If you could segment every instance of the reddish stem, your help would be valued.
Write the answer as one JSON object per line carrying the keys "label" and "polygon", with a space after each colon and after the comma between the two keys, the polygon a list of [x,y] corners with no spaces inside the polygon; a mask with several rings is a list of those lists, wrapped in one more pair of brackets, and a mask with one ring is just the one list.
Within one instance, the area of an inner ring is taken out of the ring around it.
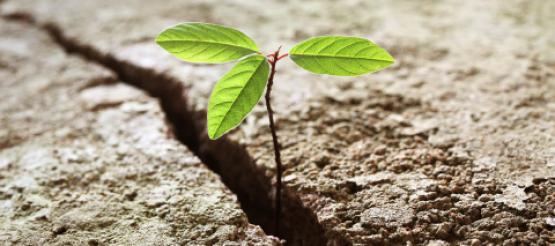
{"label": "reddish stem", "polygon": [[271,91],[276,68],[277,61],[285,56],[280,57],[279,54],[281,47],[271,55],[272,60],[268,60],[271,66],[271,72],[268,80],[266,93],[265,96],[267,111],[269,120],[269,124],[272,136],[274,150],[274,154],[276,165],[276,182],[275,205],[275,233],[278,237],[280,233],[280,225],[282,205],[281,204],[282,182],[282,165],[280,151],[280,147],[277,136],[276,129],[273,116],[273,111],[271,105]]}
{"label": "reddish stem", "polygon": [[277,58],[277,60],[281,60],[283,58],[288,56],[290,54],[286,53],[282,55]]}

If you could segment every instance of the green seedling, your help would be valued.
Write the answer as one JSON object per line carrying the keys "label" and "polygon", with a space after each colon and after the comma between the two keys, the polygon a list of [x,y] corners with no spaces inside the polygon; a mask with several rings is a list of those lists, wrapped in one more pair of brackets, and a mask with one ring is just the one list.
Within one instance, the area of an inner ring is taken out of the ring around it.
{"label": "green seedling", "polygon": [[278,61],[289,56],[299,66],[313,73],[343,76],[356,76],[381,70],[394,63],[394,58],[385,50],[369,40],[357,37],[337,36],[323,36],[310,38],[294,46],[288,53],[280,54],[280,47],[274,52],[267,54],[261,52],[253,40],[240,31],[220,25],[205,23],[188,22],[175,25],[166,29],[156,38],[156,43],[176,57],[187,62],[216,64],[239,60],[236,65],[218,81],[211,94],[208,105],[207,118],[207,130],[209,138],[214,140],[219,138],[239,125],[258,102],[266,88],[265,98],[273,144],[276,166],[275,219],[275,230],[278,235],[279,231],[281,213],[282,167],[279,144],[271,104],[271,91]]}

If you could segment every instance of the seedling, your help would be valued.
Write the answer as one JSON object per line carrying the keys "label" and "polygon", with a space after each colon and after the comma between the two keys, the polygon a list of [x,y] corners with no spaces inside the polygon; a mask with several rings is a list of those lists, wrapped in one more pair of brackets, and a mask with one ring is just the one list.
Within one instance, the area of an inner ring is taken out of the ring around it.
{"label": "seedling", "polygon": [[356,76],[377,71],[389,66],[394,62],[394,58],[385,50],[369,40],[357,37],[335,36],[326,36],[314,37],[297,44],[287,53],[281,54],[279,48],[274,52],[267,54],[261,53],[253,40],[240,31],[220,25],[205,23],[186,22],[170,27],[165,30],[156,38],[156,42],[167,51],[176,57],[187,62],[216,64],[239,60],[237,64],[218,81],[211,94],[208,105],[207,120],[207,130],[209,138],[214,140],[219,138],[239,125],[259,101],[266,87],[265,100],[273,142],[274,154],[276,164],[275,223],[276,234],[279,234],[280,219],[281,215],[282,165],[280,153],[280,147],[276,131],[271,103],[271,91],[278,61],[289,56],[297,65],[313,73],[343,76]]}

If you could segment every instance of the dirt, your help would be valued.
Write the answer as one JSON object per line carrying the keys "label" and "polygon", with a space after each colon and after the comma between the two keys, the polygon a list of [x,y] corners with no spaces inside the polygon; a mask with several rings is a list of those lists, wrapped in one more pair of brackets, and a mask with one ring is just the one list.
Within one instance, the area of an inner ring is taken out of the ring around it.
{"label": "dirt", "polygon": [[0,20],[0,59],[2,79],[0,94],[4,99],[0,105],[2,132],[0,136],[0,245],[136,245],[279,244],[276,238],[266,236],[260,227],[249,224],[235,197],[203,163],[173,137],[157,100],[149,97],[143,92],[117,81],[115,74],[105,68],[64,52],[62,48],[53,42],[47,33],[30,25]]}
{"label": "dirt", "polygon": [[133,69],[118,69],[118,75],[132,77],[137,70],[164,76],[162,80],[146,79],[141,87],[152,93],[158,83],[180,83],[186,95],[181,100],[189,115],[186,121],[193,127],[174,126],[178,130],[188,128],[180,137],[190,139],[189,147],[209,165],[238,196],[252,223],[259,224],[269,233],[274,230],[271,226],[273,163],[271,143],[263,103],[259,105],[243,125],[222,141],[212,142],[205,137],[203,112],[212,86],[231,65],[213,66],[191,65],[173,59],[151,41],[165,26],[184,21],[203,21],[220,23],[239,28],[254,38],[264,50],[271,50],[282,44],[287,48],[296,42],[314,35],[341,34],[369,37],[392,52],[397,61],[393,68],[369,76],[346,78],[312,75],[287,62],[279,64],[273,96],[285,164],[286,208],[283,238],[293,245],[337,244],[467,244],[525,244],[546,245],[555,243],[554,223],[555,171],[555,34],[552,30],[555,4],[548,1],[341,1],[274,1],[256,2],[234,1],[167,1],[163,4],[140,1],[7,1],[2,4],[2,13],[13,17],[22,16],[34,19],[39,26],[56,28],[68,43],[79,53],[89,50],[89,57],[109,65],[126,64]]}

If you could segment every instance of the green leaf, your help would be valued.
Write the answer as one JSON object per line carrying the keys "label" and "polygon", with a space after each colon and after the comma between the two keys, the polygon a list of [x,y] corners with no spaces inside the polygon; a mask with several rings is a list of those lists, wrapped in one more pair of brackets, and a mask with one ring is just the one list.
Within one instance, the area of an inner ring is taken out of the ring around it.
{"label": "green leaf", "polygon": [[246,116],[258,102],[263,92],[266,85],[269,73],[269,66],[265,57],[257,54],[247,57],[239,62],[227,73],[221,78],[214,88],[209,101],[207,119],[208,134],[211,139],[217,139],[227,132],[240,124]]}
{"label": "green leaf", "polygon": [[355,37],[333,36],[322,36],[312,38],[304,41],[293,47],[289,53],[292,60],[301,67],[313,73],[346,76],[355,76],[380,70],[394,63],[394,58],[385,50],[367,39]]}
{"label": "green leaf", "polygon": [[157,44],[175,56],[185,61],[199,63],[222,63],[239,59],[250,54],[255,53],[259,50],[253,40],[240,31],[224,26],[214,24],[189,22],[178,24],[163,31],[156,39]]}

